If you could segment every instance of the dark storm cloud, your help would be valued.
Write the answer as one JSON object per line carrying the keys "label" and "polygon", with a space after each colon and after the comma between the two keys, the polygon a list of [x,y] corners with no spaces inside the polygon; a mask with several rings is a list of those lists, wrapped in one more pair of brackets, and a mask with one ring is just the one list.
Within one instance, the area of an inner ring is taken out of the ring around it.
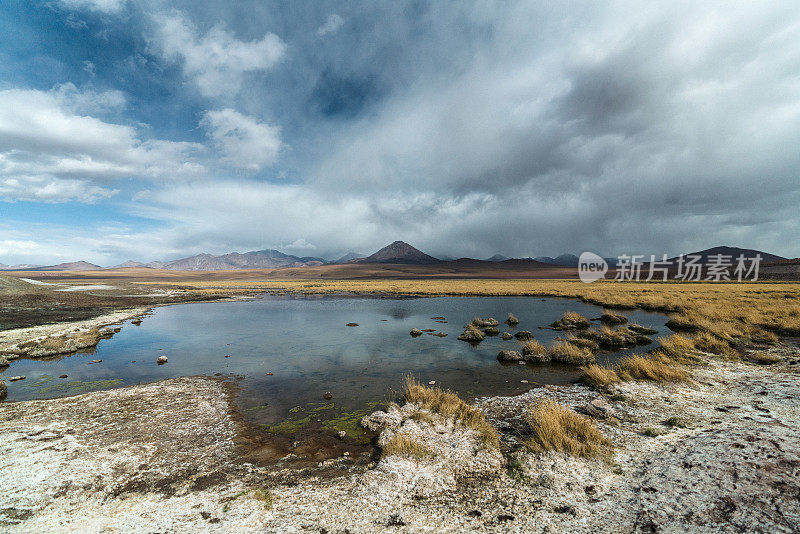
{"label": "dark storm cloud", "polygon": [[[114,114],[92,115],[114,125],[126,125],[127,152],[138,150],[154,161],[130,164],[140,182],[134,199],[120,204],[128,212],[157,222],[135,240],[150,249],[131,246],[132,228],[95,239],[98,255],[109,259],[251,249],[295,243],[332,256],[351,250],[368,251],[398,238],[408,241],[433,254],[532,256],[592,250],[611,255],[626,252],[673,253],[722,244],[753,247],[795,257],[800,251],[790,237],[800,230],[796,207],[800,198],[800,85],[796,52],[800,43],[800,14],[791,3],[669,3],[435,2],[348,3],[334,2],[238,3],[101,0],[68,0],[41,16],[16,5],[30,25],[14,31],[32,41],[31,53],[4,43],[0,52],[18,58],[0,72],[13,75],[38,98],[52,98],[54,85],[72,82],[82,94],[124,93],[126,105]],[[162,169],[174,169],[190,148],[177,142],[192,142],[192,173],[179,180],[164,180]],[[34,58],[59,66],[39,75],[28,67]],[[56,160],[53,152],[25,154],[25,162]],[[109,188],[88,175],[87,187],[106,188],[83,197],[97,199]],[[75,228],[75,242],[85,247],[91,229]],[[110,162],[128,161],[104,149]],[[22,166],[21,155],[10,162]]]}

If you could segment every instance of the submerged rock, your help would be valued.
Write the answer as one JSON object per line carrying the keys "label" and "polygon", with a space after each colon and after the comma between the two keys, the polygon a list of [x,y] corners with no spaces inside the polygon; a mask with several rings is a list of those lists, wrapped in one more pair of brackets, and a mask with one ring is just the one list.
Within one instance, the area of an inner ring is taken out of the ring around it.
{"label": "submerged rock", "polygon": [[534,338],[533,334],[529,331],[523,331],[525,330],[517,332],[514,336],[514,337],[521,341],[529,341],[534,339]]}
{"label": "submerged rock", "polygon": [[563,314],[561,318],[550,325],[555,330],[577,330],[589,328],[591,324],[587,318],[575,312],[568,311]]}
{"label": "submerged rock", "polygon": [[614,325],[624,324],[628,322],[628,318],[623,315],[617,314],[609,311],[605,311],[600,317],[600,321],[605,324]]}
{"label": "submerged rock", "polygon": [[472,343],[477,343],[483,341],[485,338],[485,333],[473,325],[468,325],[462,334],[458,336],[458,340],[466,341]]}
{"label": "submerged rock", "polygon": [[497,358],[500,362],[518,362],[523,361],[523,356],[520,352],[516,351],[508,350],[503,350],[498,353]]}
{"label": "submerged rock", "polygon": [[487,327],[495,327],[499,326],[499,321],[491,317],[484,319],[477,317],[473,319],[472,324],[480,328]]}
{"label": "submerged rock", "polygon": [[356,327],[360,325],[358,323],[350,322],[352,323],[347,323],[346,326],[351,327]]}
{"label": "submerged rock", "polygon": [[658,330],[647,327],[633,323],[629,324],[627,328],[631,331],[637,334],[648,335],[653,335],[658,334]]}

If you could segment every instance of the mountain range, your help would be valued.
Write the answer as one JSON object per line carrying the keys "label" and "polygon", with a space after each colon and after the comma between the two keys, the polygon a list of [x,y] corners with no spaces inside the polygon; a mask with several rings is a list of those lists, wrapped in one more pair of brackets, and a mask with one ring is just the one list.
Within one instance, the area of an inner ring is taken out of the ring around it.
{"label": "mountain range", "polygon": [[[450,258],[440,259],[427,254],[403,241],[396,241],[367,256],[354,252],[350,252],[334,261],[327,261],[318,257],[300,257],[269,249],[242,253],[235,252],[221,255],[202,254],[170,261],[158,261],[146,263],[130,260],[115,266],[110,269],[141,268],[149,268],[182,271],[198,271],[252,269],[269,269],[289,267],[306,267],[330,264],[396,264],[457,266],[461,265],[494,264],[507,266],[514,265],[533,267],[546,265],[568,267],[578,267],[578,257],[571,254],[563,254],[554,258],[546,256],[531,258],[510,258],[497,254],[485,260],[462,258],[455,260]],[[760,253],[763,262],[767,263],[786,259],[779,256],[751,249],[725,246],[719,246],[692,253],[701,256],[704,263],[712,256],[719,254],[730,256],[735,260],[740,255],[750,258]],[[103,267],[83,261],[76,261],[49,266],[29,265],[6,266],[0,263],[0,270],[63,271],[79,271],[102,270]],[[616,265],[617,258],[605,258],[612,267]],[[642,260],[649,261],[649,256]]]}

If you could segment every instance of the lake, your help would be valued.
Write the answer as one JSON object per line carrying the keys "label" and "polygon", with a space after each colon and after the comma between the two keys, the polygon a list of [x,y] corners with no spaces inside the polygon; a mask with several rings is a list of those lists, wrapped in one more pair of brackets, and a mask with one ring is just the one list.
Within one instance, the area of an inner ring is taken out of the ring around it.
{"label": "lake", "polygon": [[[334,413],[358,411],[395,398],[405,376],[411,373],[425,383],[435,381],[436,385],[454,390],[467,399],[477,396],[519,394],[537,385],[575,382],[581,372],[575,367],[556,364],[503,365],[495,359],[500,349],[519,349],[519,342],[490,337],[475,347],[456,338],[474,316],[497,318],[502,331],[530,330],[546,346],[564,334],[544,328],[570,309],[591,318],[600,316],[603,308],[568,299],[517,297],[376,298],[324,296],[269,296],[249,301],[197,303],[158,307],[138,326],[123,324],[123,330],[88,353],[79,353],[52,359],[22,359],[14,361],[0,376],[26,375],[26,380],[8,383],[8,401],[50,398],[180,376],[217,375],[236,377],[241,388],[238,401],[245,419],[267,425],[313,412],[317,406]],[[667,333],[665,315],[637,310],[622,312],[632,321]],[[653,345],[611,354],[599,354],[600,363],[611,363],[627,353],[648,351]],[[408,333],[413,327],[447,333],[447,337],[425,335],[413,339]],[[521,320],[517,330],[502,324],[510,311]],[[157,366],[156,359],[165,354],[169,363]],[[446,317],[446,323],[434,321],[433,317]],[[330,402],[322,397],[328,391],[332,396]],[[88,364],[98,358],[102,363]]]}

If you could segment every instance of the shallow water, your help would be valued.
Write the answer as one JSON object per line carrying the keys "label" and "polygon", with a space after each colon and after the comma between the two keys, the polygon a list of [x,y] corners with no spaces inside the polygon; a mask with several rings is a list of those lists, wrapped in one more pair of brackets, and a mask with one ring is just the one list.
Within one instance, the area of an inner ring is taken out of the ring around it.
{"label": "shallow water", "polygon": [[[26,380],[8,383],[8,400],[50,398],[180,376],[223,374],[240,378],[239,403],[247,420],[268,425],[292,417],[297,419],[322,409],[338,413],[355,411],[393,398],[405,375],[412,373],[421,380],[454,390],[464,397],[518,394],[538,384],[565,384],[578,378],[578,368],[556,364],[502,365],[495,359],[500,349],[519,349],[519,342],[490,337],[475,347],[456,339],[474,316],[493,316],[502,322],[511,311],[521,320],[518,329],[529,330],[547,346],[563,333],[543,328],[571,309],[591,318],[603,313],[599,307],[567,299],[514,297],[368,298],[274,296],[250,301],[182,304],[157,308],[138,326],[127,324],[113,338],[101,341],[95,351],[47,360],[17,359],[0,376],[26,375]],[[664,314],[635,311],[622,312],[632,321],[667,333]],[[408,332],[415,327],[448,333],[447,338],[424,335],[413,339]],[[610,363],[631,351],[598,356],[599,362]],[[168,364],[156,365],[157,357],[167,355]],[[434,321],[435,316],[446,316],[447,324]],[[333,394],[330,403],[322,398],[325,391]],[[648,351],[653,345],[632,349],[636,352]],[[515,330],[501,323],[501,332]],[[345,326],[353,321],[358,327]],[[67,379],[55,378],[66,373]],[[99,358],[102,363],[88,363]]]}

